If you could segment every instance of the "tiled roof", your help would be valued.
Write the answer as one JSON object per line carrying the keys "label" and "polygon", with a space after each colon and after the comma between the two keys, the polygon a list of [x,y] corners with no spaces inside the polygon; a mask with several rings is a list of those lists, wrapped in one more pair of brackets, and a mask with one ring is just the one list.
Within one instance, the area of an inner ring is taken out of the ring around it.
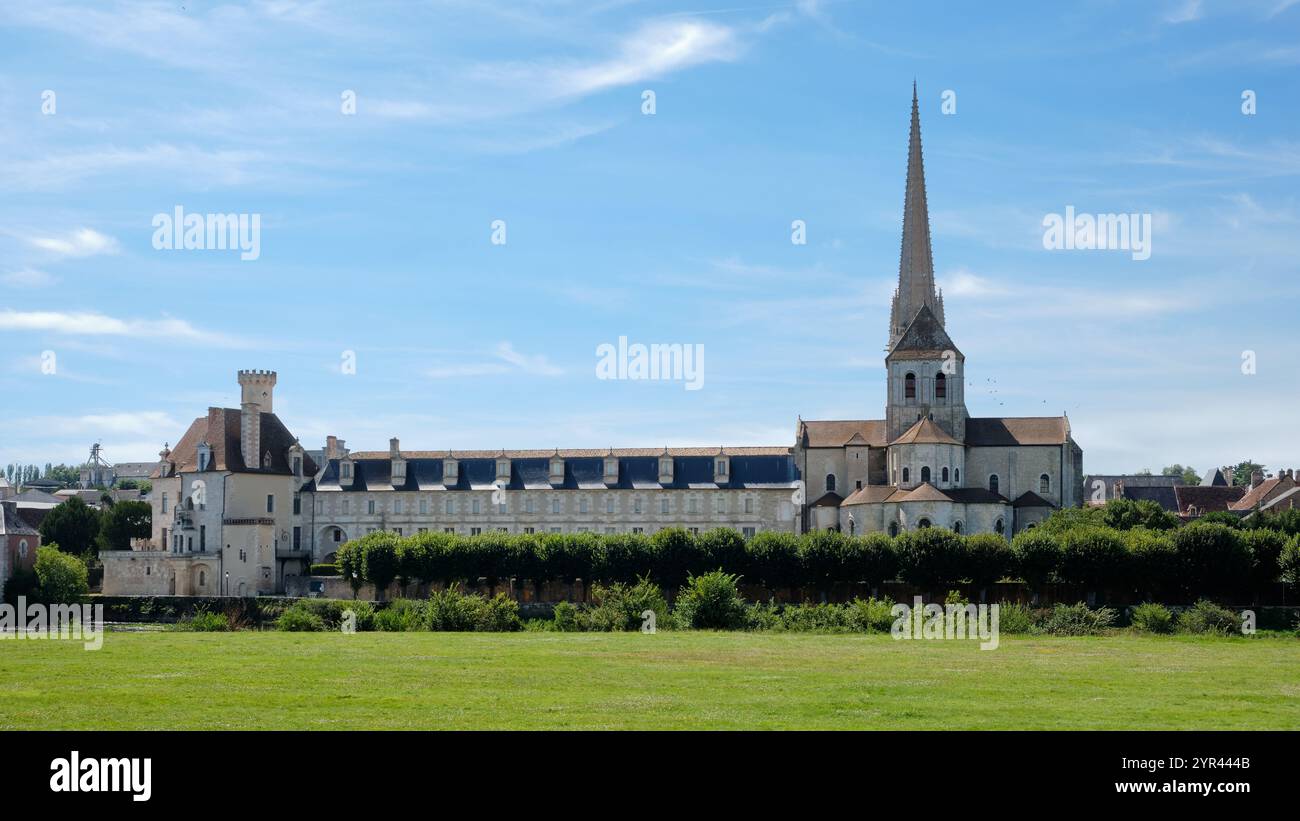
{"label": "tiled roof", "polygon": [[864,443],[873,447],[883,447],[887,445],[885,420],[829,420],[827,421],[803,421],[802,426],[802,434],[805,440],[805,446],[810,448],[825,447],[842,447],[851,441]]}
{"label": "tiled roof", "polygon": [[878,485],[867,485],[857,490],[843,502],[842,506],[882,503],[888,501],[895,501],[892,497],[896,495],[902,496],[903,492],[892,486]]}
{"label": "tiled roof", "polygon": [[936,501],[949,502],[953,500],[942,491],[927,482],[907,492],[894,501],[909,502]]}
{"label": "tiled roof", "polygon": [[1064,417],[1032,417],[972,418],[966,420],[966,444],[972,446],[1062,445],[1066,443],[1068,435],[1068,420]]}
{"label": "tiled roof", "polygon": [[1179,515],[1187,515],[1189,506],[1195,506],[1200,514],[1216,511],[1227,511],[1232,503],[1238,501],[1245,493],[1246,489],[1242,487],[1200,486],[1175,486],[1175,491]]}
{"label": "tiled roof", "polygon": [[[557,455],[562,458],[582,458],[611,456],[620,457],[656,457],[664,454],[665,448],[650,448],[529,449],[497,450],[438,450],[400,451],[402,459],[474,459],[503,457],[512,459],[533,458],[549,458]],[[788,455],[792,450],[787,446],[756,446],[710,447],[679,447],[666,449],[669,456],[755,456]],[[349,459],[357,460],[390,459],[389,451],[356,451],[348,454]]]}
{"label": "tiled roof", "polygon": [[1252,489],[1248,489],[1241,499],[1231,506],[1234,510],[1251,510],[1258,504],[1262,504],[1285,480],[1279,476],[1263,481]]}
{"label": "tiled roof", "polygon": [[[197,418],[171,451],[170,459],[176,466],[177,472],[192,472],[198,470],[198,445],[205,441],[212,447],[212,470],[238,472],[261,472],[286,475],[292,473],[287,452],[296,440],[274,413],[259,413],[260,431],[260,449],[272,455],[271,467],[265,470],[251,469],[244,464],[241,448],[241,411],[237,409],[209,407],[207,416]],[[303,473],[306,477],[314,474],[317,468],[311,458],[304,453]],[[156,468],[151,476],[157,478],[160,473]]]}
{"label": "tiled roof", "polygon": [[946,432],[928,417],[924,417],[918,421],[889,445],[910,444],[939,444],[959,445],[963,444]]}
{"label": "tiled roof", "polygon": [[966,504],[1006,504],[1007,500],[999,495],[982,488],[963,488],[939,489],[928,483],[924,483],[911,491],[900,490],[892,486],[880,485],[871,485],[865,486],[849,496],[841,506],[919,501],[948,501]]}
{"label": "tiled roof", "polygon": [[940,358],[951,351],[958,359],[965,359],[928,305],[922,305],[898,341],[888,352],[887,359]]}

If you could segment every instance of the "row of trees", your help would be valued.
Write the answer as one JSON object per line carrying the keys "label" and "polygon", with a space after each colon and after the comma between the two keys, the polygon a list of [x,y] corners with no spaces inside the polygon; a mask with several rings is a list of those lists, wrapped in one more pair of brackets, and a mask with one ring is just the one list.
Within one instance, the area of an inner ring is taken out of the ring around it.
{"label": "row of trees", "polygon": [[63,552],[81,557],[88,562],[98,555],[99,550],[128,550],[131,538],[148,538],[151,534],[151,505],[142,501],[121,501],[114,503],[107,499],[103,510],[88,505],[78,497],[73,497],[49,510],[38,528],[44,544],[57,544]]}
{"label": "row of trees", "polygon": [[80,480],[80,467],[62,464],[54,465],[48,462],[44,465],[11,463],[5,466],[4,473],[5,477],[11,484],[16,485],[26,484],[39,479],[57,481],[66,487],[76,483]]}
{"label": "row of trees", "polygon": [[763,531],[747,541],[733,529],[714,529],[696,536],[681,528],[664,529],[651,536],[636,534],[595,535],[590,533],[521,535],[491,533],[468,537],[428,532],[405,538],[379,531],[344,545],[338,554],[339,571],[357,587],[369,581],[382,590],[395,580],[404,588],[414,582],[447,584],[484,579],[494,588],[504,582],[632,582],[647,576],[666,590],[677,590],[689,576],[720,569],[772,590],[808,587],[826,594],[837,584],[858,583],[874,586],[897,579],[931,591],[968,583],[983,588],[1004,578],[1022,579],[1034,588],[1053,582],[1076,584],[1091,590],[1127,590],[1155,600],[1182,601],[1204,596],[1249,595],[1281,579],[1300,584],[1300,538],[1270,529],[1245,530],[1208,522],[1165,532],[1137,526],[1126,530],[1090,524],[1070,527],[1043,527],[1020,534],[1010,543],[995,534],[960,535],[938,527],[912,531],[893,538],[880,534],[851,537],[827,530],[801,535]]}

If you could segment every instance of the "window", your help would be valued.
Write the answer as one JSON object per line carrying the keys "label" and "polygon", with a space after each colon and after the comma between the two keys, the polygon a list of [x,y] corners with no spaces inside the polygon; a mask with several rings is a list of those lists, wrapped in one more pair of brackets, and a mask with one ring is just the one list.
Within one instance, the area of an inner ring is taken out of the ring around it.
{"label": "window", "polygon": [[19,553],[18,553],[20,560],[25,560],[28,550],[28,544],[27,540],[20,540],[19,545]]}
{"label": "window", "polygon": [[168,512],[168,494],[164,492],[161,495],[161,512],[165,514]]}
{"label": "window", "polygon": [[302,549],[301,546],[301,527],[296,525],[293,529],[293,550],[297,551]]}
{"label": "window", "polygon": [[905,375],[904,384],[905,382],[905,399],[916,399],[916,378],[915,374],[910,372]]}
{"label": "window", "polygon": [[314,505],[315,513],[318,515],[324,515],[324,499],[316,499]]}
{"label": "window", "polygon": [[751,497],[746,497],[744,501],[744,512],[747,514],[752,514],[754,511],[754,499]]}
{"label": "window", "polygon": [[344,498],[341,502],[341,513],[344,515],[348,515],[350,512],[350,500]]}
{"label": "window", "polygon": [[910,482],[910,470],[907,466],[902,469],[902,482],[905,484]]}
{"label": "window", "polygon": [[941,476],[941,481],[945,483],[949,481],[950,472],[948,467],[942,467]]}
{"label": "window", "polygon": [[274,495],[268,494],[266,498],[266,513],[274,513]]}
{"label": "window", "polygon": [[921,482],[931,482],[931,469],[927,466],[923,466],[921,472]]}
{"label": "window", "polygon": [[402,502],[400,498],[395,498],[393,501],[393,514],[402,514]]}
{"label": "window", "polygon": [[294,457],[293,462],[293,472],[295,476],[300,477],[302,476],[302,461],[301,457]]}
{"label": "window", "polygon": [[500,514],[506,514],[508,511],[507,502],[503,500],[498,503],[498,508],[497,512]]}
{"label": "window", "polygon": [[642,514],[642,499],[639,497],[634,497],[633,501],[634,513],[637,514]]}
{"label": "window", "polygon": [[745,539],[752,539],[755,535],[755,527],[743,527],[742,530],[742,534]]}
{"label": "window", "polygon": [[923,529],[930,528],[932,524],[928,518],[921,518],[918,522],[918,528]]}
{"label": "window", "polygon": [[205,586],[206,582],[206,575],[204,570],[200,570],[199,577],[199,586],[201,587]]}
{"label": "window", "polygon": [[834,492],[836,488],[836,479],[835,474],[831,473],[826,475],[825,482],[826,492]]}
{"label": "window", "polygon": [[499,460],[497,463],[497,475],[500,477],[509,476],[510,472],[510,462],[507,460]]}
{"label": "window", "polygon": [[1049,474],[1042,474],[1040,477],[1040,494],[1048,494],[1051,490],[1051,482]]}
{"label": "window", "polygon": [[427,515],[429,510],[428,502],[428,498],[419,498],[419,515]]}
{"label": "window", "polygon": [[443,532],[446,533],[450,534],[454,534],[456,532],[454,527],[445,527]]}
{"label": "window", "polygon": [[471,513],[474,515],[479,515],[481,512],[481,499],[476,498],[471,501]]}
{"label": "window", "polygon": [[341,466],[342,474],[342,478],[346,479],[350,479],[352,476],[352,464],[349,462],[344,462]]}
{"label": "window", "polygon": [[293,496],[293,515],[301,515],[301,497],[298,493]]}
{"label": "window", "polygon": [[898,536],[899,532],[899,527],[897,522],[890,522],[888,529],[888,533],[890,537],[894,537]]}
{"label": "window", "polygon": [[560,514],[562,511],[562,501],[560,497],[557,496],[552,499],[552,514]]}
{"label": "window", "polygon": [[335,543],[340,543],[342,540],[342,531],[336,528],[332,532],[332,538]]}
{"label": "window", "polygon": [[726,499],[723,495],[716,498],[716,514],[726,514]]}
{"label": "window", "polygon": [[954,483],[960,484],[960,478],[960,469],[955,467],[954,472]]}
{"label": "window", "polygon": [[670,514],[670,499],[667,495],[661,498],[661,514]]}
{"label": "window", "polygon": [[533,497],[529,496],[524,499],[525,509],[525,513],[530,514],[535,513],[535,501]]}
{"label": "window", "polygon": [[946,399],[946,377],[944,373],[940,373],[936,375],[935,382],[935,399]]}
{"label": "window", "polygon": [[606,514],[612,514],[616,512],[616,500],[613,496],[609,496],[606,500]]}
{"label": "window", "polygon": [[375,514],[376,510],[375,502],[372,498],[371,500],[367,500],[367,513],[371,515]]}
{"label": "window", "polygon": [[471,527],[471,535],[476,536],[481,535],[482,531],[481,527]]}
{"label": "window", "polygon": [[606,527],[604,531],[606,535],[612,535],[616,533],[616,528],[612,527]]}
{"label": "window", "polygon": [[698,499],[693,496],[688,498],[688,513],[694,514],[698,512]]}
{"label": "window", "polygon": [[716,473],[720,476],[726,476],[727,472],[727,461],[724,459],[720,459],[716,461]]}
{"label": "window", "polygon": [[522,531],[526,534],[535,534],[535,528],[530,526],[531,527],[525,527]]}
{"label": "window", "polygon": [[579,498],[579,513],[583,515],[588,514],[589,510],[589,501],[585,496]]}
{"label": "window", "polygon": [[959,535],[962,533],[963,527],[961,521],[956,521],[953,525],[953,532]]}
{"label": "window", "polygon": [[989,477],[988,487],[991,492],[996,494],[999,493],[999,479],[998,475],[994,474]]}
{"label": "window", "polygon": [[202,553],[206,551],[206,525],[200,525],[199,532],[199,549]]}
{"label": "window", "polygon": [[634,534],[640,534],[644,533],[644,528],[640,527],[633,527],[631,532]]}
{"label": "window", "polygon": [[659,463],[659,470],[661,475],[671,475],[672,471],[673,463],[671,459],[661,459]]}
{"label": "window", "polygon": [[447,498],[445,501],[445,513],[448,515],[453,515],[455,512],[455,500],[452,498]]}
{"label": "window", "polygon": [[1000,535],[1004,533],[1005,529],[1003,519],[998,518],[995,523],[994,529],[996,533]]}

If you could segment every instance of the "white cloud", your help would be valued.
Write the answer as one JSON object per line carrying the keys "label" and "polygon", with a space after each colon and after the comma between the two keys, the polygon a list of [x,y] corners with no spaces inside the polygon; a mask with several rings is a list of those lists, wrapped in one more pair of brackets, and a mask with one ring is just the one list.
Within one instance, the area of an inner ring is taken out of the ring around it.
{"label": "white cloud", "polygon": [[1182,0],[1177,7],[1170,10],[1163,18],[1166,23],[1176,24],[1191,22],[1200,19],[1203,15],[1201,0]]}
{"label": "white cloud", "polygon": [[556,376],[564,373],[563,369],[553,364],[543,355],[527,355],[516,350],[509,341],[499,342],[491,355],[498,361],[482,361],[441,364],[425,370],[424,374],[428,377],[438,379],[495,375],[520,371],[534,375],[547,376]]}
{"label": "white cloud", "polygon": [[121,250],[117,240],[92,229],[82,228],[63,235],[40,237],[29,237],[27,240],[30,245],[60,257],[80,258],[105,254],[116,254]]}
{"label": "white cloud", "polygon": [[164,337],[175,340],[218,345],[225,347],[244,347],[247,343],[219,334],[198,329],[185,320],[168,318],[158,320],[122,319],[95,312],[19,311],[5,309],[0,311],[0,330],[28,331],[42,331],[71,336],[108,336],[138,338],[155,338]]}
{"label": "white cloud", "polygon": [[16,288],[38,288],[50,286],[56,282],[55,278],[45,272],[33,269],[26,268],[0,275],[0,282],[8,286]]}
{"label": "white cloud", "polygon": [[960,267],[946,273],[939,283],[945,296],[956,296],[976,298],[980,298],[1005,295],[1009,292],[1005,287],[975,274],[965,267]]}
{"label": "white cloud", "polygon": [[543,355],[525,355],[515,350],[509,341],[503,341],[497,346],[496,353],[497,357],[517,368],[533,374],[551,376],[563,374],[562,369],[554,365]]}

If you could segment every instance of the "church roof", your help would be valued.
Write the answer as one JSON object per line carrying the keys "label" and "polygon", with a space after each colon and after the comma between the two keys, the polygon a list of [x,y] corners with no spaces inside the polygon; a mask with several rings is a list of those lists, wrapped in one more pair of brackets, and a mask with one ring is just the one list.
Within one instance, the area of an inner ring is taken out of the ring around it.
{"label": "church roof", "polygon": [[829,491],[812,503],[811,507],[838,507],[842,503],[843,499],[839,494],[833,491]]}
{"label": "church roof", "polygon": [[889,485],[866,485],[853,493],[843,502],[841,506],[882,503],[888,501],[897,501],[891,497],[905,495],[905,492]]}
{"label": "church roof", "polygon": [[889,351],[887,359],[931,358],[942,358],[946,352],[951,352],[959,359],[964,359],[964,355],[958,350],[939,319],[928,305],[922,305],[901,336]]}
{"label": "church roof", "polygon": [[1217,468],[1209,470],[1205,473],[1201,480],[1201,486],[1230,486],[1229,482],[1224,475],[1221,469]]}
{"label": "church roof", "polygon": [[943,324],[943,301],[934,284],[933,263],[920,127],[920,120],[917,90],[914,82],[909,138],[906,186],[899,269],[899,283],[891,305],[889,347],[893,348],[905,329],[905,324],[911,321],[922,306],[930,307],[938,317],[939,325]]}
{"label": "church roof", "polygon": [[805,447],[841,447],[851,442],[855,444],[863,442],[872,447],[885,447],[887,444],[885,420],[831,420],[827,421],[802,421],[800,434]]}
{"label": "church roof", "polygon": [[984,488],[953,488],[940,490],[929,483],[923,483],[919,486],[909,491],[886,485],[867,485],[851,494],[840,506],[848,506],[887,503],[936,501],[947,501],[966,504],[1007,504],[1007,499]]}
{"label": "church roof", "polygon": [[938,444],[963,445],[946,432],[937,424],[927,417],[923,417],[897,438],[889,445],[916,444]]}
{"label": "church roof", "polygon": [[966,419],[966,445],[973,446],[1061,445],[1066,443],[1069,437],[1069,426],[1067,417],[1031,417],[975,418]]}
{"label": "church roof", "polygon": [[1011,503],[1015,507],[1054,507],[1053,504],[1038,494],[1031,491],[1026,491]]}
{"label": "church roof", "polygon": [[907,502],[938,501],[951,502],[952,498],[928,482],[923,482],[921,485],[907,492],[894,501]]}

